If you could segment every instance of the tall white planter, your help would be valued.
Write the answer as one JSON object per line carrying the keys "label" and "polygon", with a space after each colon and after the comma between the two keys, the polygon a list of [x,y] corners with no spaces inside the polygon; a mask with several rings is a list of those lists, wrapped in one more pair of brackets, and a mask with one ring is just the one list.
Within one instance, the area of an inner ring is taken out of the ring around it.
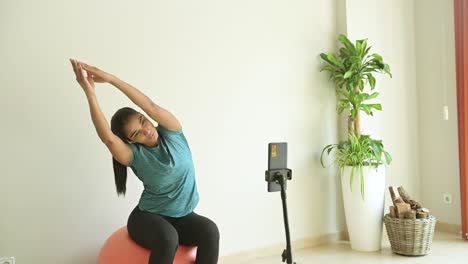
{"label": "tall white planter", "polygon": [[352,192],[350,188],[350,178],[352,167],[344,167],[341,177],[343,197],[346,220],[351,246],[352,249],[360,251],[377,251],[381,249],[381,244],[383,223],[385,184],[385,165],[381,165],[377,168],[367,166],[363,167],[365,190],[365,200],[362,199],[361,192],[361,179],[360,172],[357,168],[354,173],[354,178]]}

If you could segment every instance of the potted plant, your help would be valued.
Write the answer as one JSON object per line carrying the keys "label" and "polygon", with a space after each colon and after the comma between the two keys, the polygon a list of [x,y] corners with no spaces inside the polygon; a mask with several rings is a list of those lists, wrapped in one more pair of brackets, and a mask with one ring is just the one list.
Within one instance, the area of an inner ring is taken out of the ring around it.
{"label": "potted plant", "polygon": [[[380,250],[382,234],[385,187],[385,166],[391,163],[391,156],[385,150],[381,140],[372,139],[369,135],[361,134],[360,114],[362,113],[372,116],[374,110],[382,110],[381,104],[371,102],[380,94],[374,91],[376,84],[375,73],[391,74],[389,65],[384,62],[382,56],[378,54],[369,54],[370,49],[367,45],[367,40],[357,40],[354,45],[346,36],[341,34],[338,39],[342,45],[337,56],[333,53],[321,53],[320,56],[325,63],[320,70],[330,72],[330,78],[334,83],[339,99],[337,103],[337,114],[348,113],[348,138],[336,144],[327,145],[323,150],[321,156],[321,162],[324,167],[323,158],[325,153],[329,154],[334,150],[336,154],[334,163],[338,166],[341,175],[343,198],[347,226],[352,249],[362,251],[373,251]],[[359,186],[360,192],[356,190],[356,185]]]}

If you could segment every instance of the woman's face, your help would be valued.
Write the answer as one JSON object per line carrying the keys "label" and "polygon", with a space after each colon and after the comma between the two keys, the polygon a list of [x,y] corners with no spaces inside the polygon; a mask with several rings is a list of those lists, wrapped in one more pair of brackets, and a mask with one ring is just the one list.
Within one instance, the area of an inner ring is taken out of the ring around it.
{"label": "woman's face", "polygon": [[124,133],[127,138],[133,143],[137,143],[145,145],[149,147],[153,147],[157,145],[158,136],[159,136],[157,131],[151,121],[141,114],[136,114],[131,116],[128,121],[124,128]]}

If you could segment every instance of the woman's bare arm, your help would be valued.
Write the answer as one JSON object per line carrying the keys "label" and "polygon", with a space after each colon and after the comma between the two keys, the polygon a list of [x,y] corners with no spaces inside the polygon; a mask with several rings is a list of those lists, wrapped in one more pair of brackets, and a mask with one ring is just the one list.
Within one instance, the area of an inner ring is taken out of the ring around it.
{"label": "woman's bare arm", "polygon": [[83,65],[74,60],[70,60],[72,64],[76,77],[76,79],[84,91],[88,101],[90,113],[93,124],[100,139],[107,147],[115,159],[124,165],[128,165],[131,158],[131,150],[128,144],[123,141],[112,132],[106,119],[100,107],[95,94],[95,85],[92,76],[87,75],[85,70],[83,69]]}
{"label": "woman's bare arm", "polygon": [[100,82],[107,82],[111,84],[117,88],[122,92],[133,102],[145,112],[151,118],[161,125],[169,130],[173,131],[177,131],[183,129],[178,119],[170,112],[157,104],[139,90],[133,86],[129,84],[115,76],[101,70],[93,66],[88,65],[84,63],[84,69],[93,77],[95,81]]}

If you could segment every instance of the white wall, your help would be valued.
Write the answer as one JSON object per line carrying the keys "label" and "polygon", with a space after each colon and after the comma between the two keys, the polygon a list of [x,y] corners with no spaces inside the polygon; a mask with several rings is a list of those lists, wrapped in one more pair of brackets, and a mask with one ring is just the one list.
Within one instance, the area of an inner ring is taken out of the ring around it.
{"label": "white wall", "polygon": [[[416,84],[415,44],[414,37],[415,32],[414,25],[414,1],[396,0],[391,1],[381,0],[347,0],[347,28],[348,36],[353,39],[361,39],[368,38],[369,43],[372,47],[371,52],[379,53],[390,66],[393,77],[391,78],[386,75],[377,75],[376,89],[380,94],[377,100],[383,105],[383,111],[376,111],[373,117],[363,116],[363,131],[378,139],[382,139],[385,147],[392,156],[393,160],[387,170],[387,185],[404,186],[411,196],[420,199],[420,179],[418,139],[420,134],[418,124],[418,92]],[[390,205],[391,201],[386,190],[386,205]]]}
{"label": "white wall", "polygon": [[[461,225],[460,182],[459,171],[457,116],[456,87],[456,73],[454,33],[454,18],[453,1],[439,0],[416,0],[415,4],[417,59],[418,105],[420,135],[419,140],[420,144],[421,192],[423,202],[441,222],[452,224]],[[444,192],[452,195],[453,204],[444,204],[443,199]],[[449,107],[449,120],[443,120],[442,114],[444,105]]]}
{"label": "white wall", "polygon": [[[335,171],[319,167],[318,157],[323,146],[336,140],[335,92],[325,73],[319,73],[319,52],[332,51],[336,44],[336,1],[321,0],[273,1],[261,0],[221,1],[217,0],[128,2],[124,1],[44,1],[0,1],[0,49],[1,107],[5,110],[0,131],[3,144],[0,160],[4,171],[1,176],[0,223],[0,256],[16,256],[18,263],[93,263],[103,242],[115,230],[125,224],[129,213],[137,203],[142,186],[130,172],[128,194],[124,199],[116,197],[110,155],[97,137],[91,122],[84,94],[75,81],[68,59],[72,57],[94,64],[132,83],[162,105],[173,111],[182,121],[193,151],[201,200],[197,211],[208,216],[217,222],[221,231],[221,255],[283,242],[284,238],[280,194],[267,192],[264,177],[267,159],[267,142],[289,141],[289,165],[293,170],[293,181],[289,183],[288,199],[292,240],[338,232],[344,228],[341,197],[337,195]],[[119,108],[131,103],[114,88],[108,85],[98,85],[97,94],[104,112],[108,118]]]}

